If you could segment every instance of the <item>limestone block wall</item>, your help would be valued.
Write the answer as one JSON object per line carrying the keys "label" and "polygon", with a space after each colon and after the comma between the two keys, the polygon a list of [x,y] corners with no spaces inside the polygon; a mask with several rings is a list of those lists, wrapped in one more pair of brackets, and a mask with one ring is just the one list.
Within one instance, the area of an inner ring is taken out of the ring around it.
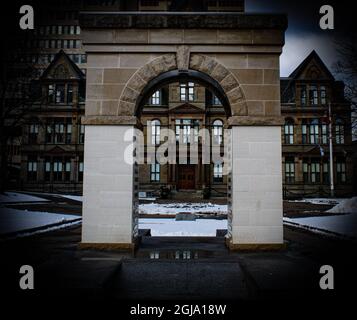
{"label": "limestone block wall", "polygon": [[86,127],[85,144],[83,195],[83,212],[82,239],[83,244],[93,243],[98,244],[102,243],[129,246],[132,244],[133,217],[133,166],[124,161],[124,157],[125,151],[130,142],[125,142],[123,138],[125,133],[132,126],[100,126],[95,125]]}
{"label": "limestone block wall", "polygon": [[246,126],[244,127],[236,126],[232,128],[232,190],[231,203],[232,201],[231,242],[231,246],[241,248],[248,248],[253,245],[276,244],[278,245],[283,243],[283,230],[282,189],[281,156],[281,136],[280,132],[281,128],[277,126]]}

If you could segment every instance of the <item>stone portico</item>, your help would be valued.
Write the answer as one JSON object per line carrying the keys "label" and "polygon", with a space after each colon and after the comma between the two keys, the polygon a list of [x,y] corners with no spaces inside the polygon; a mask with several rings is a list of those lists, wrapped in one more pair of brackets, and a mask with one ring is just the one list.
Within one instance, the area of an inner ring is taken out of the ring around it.
{"label": "stone portico", "polygon": [[281,154],[281,133],[279,59],[282,49],[287,21],[285,16],[275,15],[171,13],[152,14],[148,13],[89,13],[81,14],[81,27],[83,31],[83,40],[88,59],[86,98],[86,116],[82,121],[86,126],[84,165],[84,184],[83,223],[82,246],[133,248],[137,235],[136,194],[137,190],[136,166],[124,162],[125,149],[132,143],[130,139],[124,140],[125,133],[137,125],[142,100],[148,87],[159,78],[173,74],[196,74],[215,88],[223,101],[229,124],[232,128],[231,141],[231,171],[229,175],[229,221],[227,242],[231,249],[280,248],[283,242]]}

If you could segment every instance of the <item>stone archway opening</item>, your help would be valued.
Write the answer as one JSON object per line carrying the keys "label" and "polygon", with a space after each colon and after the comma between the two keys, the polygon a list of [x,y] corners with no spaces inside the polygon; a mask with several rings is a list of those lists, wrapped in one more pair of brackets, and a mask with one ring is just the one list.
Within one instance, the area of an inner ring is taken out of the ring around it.
{"label": "stone archway opening", "polygon": [[[225,142],[229,143],[228,130],[228,121],[231,111],[227,97],[219,83],[204,73],[194,70],[188,70],[184,73],[177,70],[171,70],[160,75],[149,82],[138,97],[136,113],[143,135],[145,157],[138,167],[138,176],[137,189],[141,195],[139,208],[140,216],[139,225],[140,229],[151,229],[151,236],[199,236],[202,242],[203,237],[217,237],[217,231],[221,238],[227,228],[227,215],[228,195],[227,191],[230,162],[228,151]],[[159,161],[160,153],[167,153],[167,161]],[[170,142],[175,144],[174,148]]]}

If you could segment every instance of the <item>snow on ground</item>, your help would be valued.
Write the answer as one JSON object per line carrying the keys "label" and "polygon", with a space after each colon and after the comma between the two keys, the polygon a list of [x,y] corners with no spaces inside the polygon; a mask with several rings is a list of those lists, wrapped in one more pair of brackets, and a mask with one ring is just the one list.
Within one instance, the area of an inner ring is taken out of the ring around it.
{"label": "snow on ground", "polygon": [[300,227],[321,233],[334,233],[338,235],[348,237],[357,238],[357,212],[348,214],[328,216],[322,216],[302,218],[284,218],[284,223],[292,225],[296,225]]}
{"label": "snow on ground", "polygon": [[148,218],[139,219],[139,229],[151,229],[151,235],[154,236],[216,236],[216,229],[227,229],[227,220],[205,219],[198,219],[195,221],[175,221],[175,219],[164,219],[160,218],[152,219]]}
{"label": "snow on ground", "polygon": [[315,204],[330,205],[335,205],[345,200],[347,200],[343,198],[304,198],[300,200],[287,200],[290,202],[298,202]]}
{"label": "snow on ground", "polygon": [[29,195],[15,192],[5,192],[4,194],[0,194],[0,203],[7,203],[26,202],[42,202],[47,201],[49,200],[45,199]]}
{"label": "snow on ground", "polygon": [[332,213],[356,213],[357,211],[357,197],[353,197],[353,198],[343,200],[335,206],[329,210],[328,210],[325,212]]}
{"label": "snow on ground", "polygon": [[60,195],[59,193],[59,196],[63,196],[61,197],[65,198],[81,202],[83,201],[83,196],[67,195]]}
{"label": "snow on ground", "polygon": [[54,224],[56,223],[73,221],[81,217],[73,215],[58,214],[43,212],[30,211],[13,209],[9,208],[0,207],[0,234],[4,234],[16,232],[24,232],[28,230]]}
{"label": "snow on ground", "polygon": [[147,204],[139,204],[139,214],[166,214],[189,213],[208,213],[227,214],[227,205],[221,205],[209,203],[167,203],[163,204],[153,203]]}

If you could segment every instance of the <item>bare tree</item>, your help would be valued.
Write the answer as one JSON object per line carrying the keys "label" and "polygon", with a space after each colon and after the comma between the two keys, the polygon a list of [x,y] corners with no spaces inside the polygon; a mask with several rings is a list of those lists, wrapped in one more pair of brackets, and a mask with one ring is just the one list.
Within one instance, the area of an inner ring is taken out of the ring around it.
{"label": "bare tree", "polygon": [[35,104],[39,105],[39,92],[36,88],[34,80],[35,72],[31,64],[22,64],[20,68],[15,68],[13,63],[3,56],[1,60],[0,107],[0,177],[0,193],[3,193],[7,187],[9,175],[9,161],[8,146],[12,143],[14,136],[21,136],[23,126],[28,122],[34,108]]}
{"label": "bare tree", "polygon": [[343,35],[340,39],[336,41],[338,57],[338,61],[335,66],[335,71],[338,76],[344,81],[345,85],[345,96],[348,101],[351,105],[352,114],[351,118],[351,122],[353,138],[357,140],[357,35]]}

